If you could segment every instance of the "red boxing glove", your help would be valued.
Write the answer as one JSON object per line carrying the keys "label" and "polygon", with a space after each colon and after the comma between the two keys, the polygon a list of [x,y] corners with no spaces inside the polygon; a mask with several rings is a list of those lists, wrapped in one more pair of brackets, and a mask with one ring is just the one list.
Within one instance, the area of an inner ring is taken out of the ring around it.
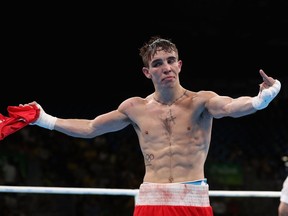
{"label": "red boxing glove", "polygon": [[35,105],[31,105],[29,106],[8,106],[7,109],[9,116],[10,117],[3,116],[0,112],[0,140],[2,140],[9,135],[19,130],[38,119],[40,113],[40,109]]}

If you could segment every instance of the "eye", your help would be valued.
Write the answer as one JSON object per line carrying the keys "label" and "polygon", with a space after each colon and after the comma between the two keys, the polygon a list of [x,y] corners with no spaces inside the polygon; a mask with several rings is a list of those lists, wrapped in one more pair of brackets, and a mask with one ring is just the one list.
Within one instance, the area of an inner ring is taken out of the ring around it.
{"label": "eye", "polygon": [[162,65],[164,63],[161,61],[156,61],[152,62],[151,66],[152,64],[152,67],[158,67]]}
{"label": "eye", "polygon": [[172,64],[176,62],[177,61],[175,57],[172,57],[167,60],[168,64]]}

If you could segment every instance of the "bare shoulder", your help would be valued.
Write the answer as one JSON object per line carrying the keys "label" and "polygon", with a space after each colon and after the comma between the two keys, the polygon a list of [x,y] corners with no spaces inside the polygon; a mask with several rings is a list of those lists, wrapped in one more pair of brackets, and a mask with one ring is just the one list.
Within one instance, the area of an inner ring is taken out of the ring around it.
{"label": "bare shoulder", "polygon": [[144,106],[151,100],[151,96],[150,95],[145,98],[139,97],[140,96],[131,97],[125,100],[119,105],[118,110],[123,111],[125,111],[132,108],[136,108],[140,106]]}
{"label": "bare shoulder", "polygon": [[197,92],[189,91],[188,92],[188,97],[192,98],[194,100],[208,100],[212,98],[213,97],[218,96],[218,94],[212,91],[202,90]]}

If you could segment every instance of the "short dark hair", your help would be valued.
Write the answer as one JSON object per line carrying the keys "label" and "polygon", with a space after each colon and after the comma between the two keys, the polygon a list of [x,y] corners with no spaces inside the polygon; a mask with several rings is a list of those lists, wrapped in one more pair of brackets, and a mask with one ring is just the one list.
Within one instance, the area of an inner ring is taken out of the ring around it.
{"label": "short dark hair", "polygon": [[178,50],[175,44],[173,43],[172,43],[171,39],[165,39],[157,35],[158,36],[152,36],[149,40],[148,42],[144,43],[144,45],[138,50],[140,51],[139,54],[142,58],[142,61],[145,67],[149,67],[148,63],[153,57],[157,51],[163,50],[167,52],[171,52],[174,51],[177,55],[177,59],[178,57]]}

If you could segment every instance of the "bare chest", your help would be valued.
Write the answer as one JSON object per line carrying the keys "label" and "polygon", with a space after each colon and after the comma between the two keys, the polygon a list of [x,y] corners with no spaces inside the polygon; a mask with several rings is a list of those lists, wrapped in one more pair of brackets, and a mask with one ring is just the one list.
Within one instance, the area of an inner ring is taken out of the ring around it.
{"label": "bare chest", "polygon": [[152,109],[146,112],[138,123],[138,126],[143,136],[148,135],[152,138],[153,136],[157,137],[161,137],[161,135],[170,136],[176,136],[174,135],[180,136],[185,134],[191,130],[192,124],[192,113],[186,111],[182,109],[176,108],[172,106],[171,107],[167,106],[159,109]]}

